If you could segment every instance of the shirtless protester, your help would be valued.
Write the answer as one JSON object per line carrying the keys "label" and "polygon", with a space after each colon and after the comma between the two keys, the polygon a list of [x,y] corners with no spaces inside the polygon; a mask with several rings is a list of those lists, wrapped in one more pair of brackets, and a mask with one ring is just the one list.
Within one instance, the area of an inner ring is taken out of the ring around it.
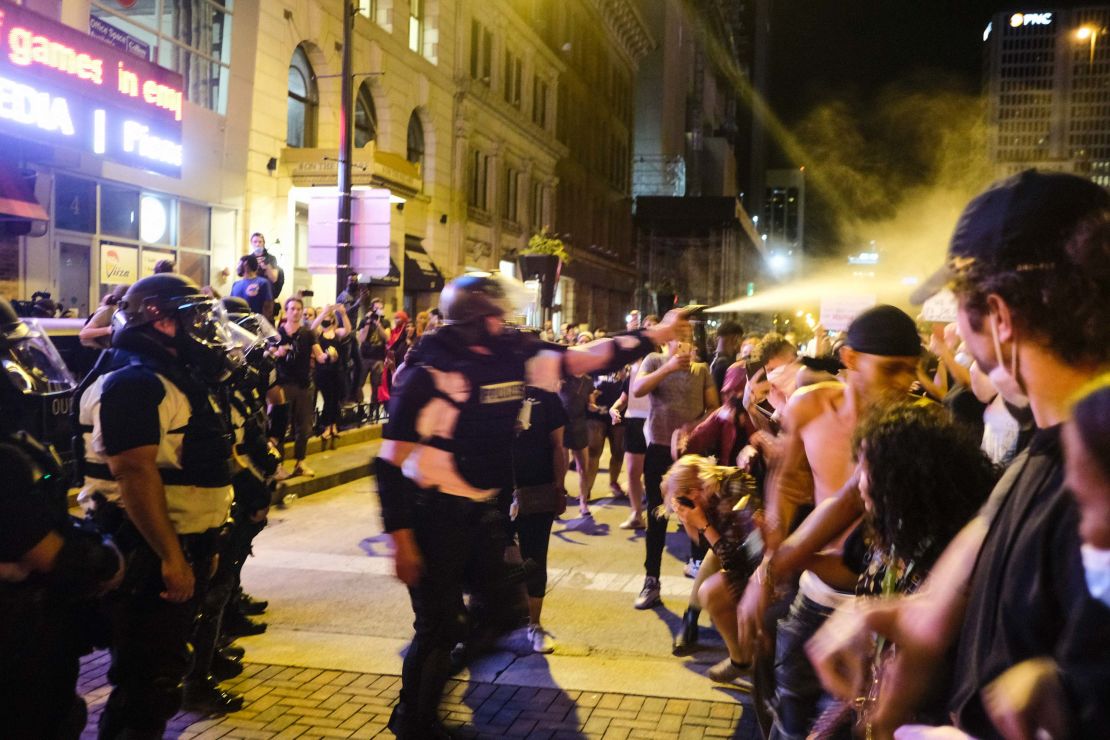
{"label": "shirtless protester", "polygon": [[[764,560],[746,589],[737,612],[740,643],[746,648],[754,643],[763,623],[763,613],[772,598],[775,585],[790,575],[795,564],[777,552],[800,505],[814,504],[817,513],[844,488],[855,489],[855,463],[851,447],[853,434],[860,419],[875,406],[904,398],[915,379],[921,347],[914,320],[894,306],[878,305],[861,314],[850,324],[840,356],[845,382],[831,381],[804,387],[791,397],[782,415],[784,438],[782,454],[769,483],[765,530],[767,547]],[[798,593],[786,617],[778,623],[774,657],[773,738],[805,738],[818,714],[831,699],[824,692],[804,652],[804,645],[834,609],[850,599],[855,582],[829,584],[809,570],[801,574]],[[836,535],[848,534],[845,527]]]}
{"label": "shirtless protester", "polygon": [[[951,542],[916,595],[882,601],[837,617],[809,650],[827,686],[850,698],[858,695],[853,677],[869,658],[857,649],[877,632],[897,646],[897,654],[885,671],[873,723],[873,738],[888,738],[905,722],[940,719],[975,737],[1106,737],[1110,712],[1110,610],[1090,595],[1085,579],[1079,532],[1080,511],[1068,488],[1060,439],[1071,412],[1071,396],[1110,366],[1110,193],[1079,176],[1028,170],[999,182],[972,200],[962,214],[949,245],[947,263],[914,297],[923,300],[947,283],[957,298],[959,329],[970,354],[1008,401],[1028,399],[1038,429],[1028,447],[1013,461],[983,509]],[[1011,666],[1033,658],[1044,658],[1045,676],[1059,683],[1067,726],[1054,729],[1021,720],[1013,731],[993,726],[990,715],[998,712],[1001,687],[993,684]]]}

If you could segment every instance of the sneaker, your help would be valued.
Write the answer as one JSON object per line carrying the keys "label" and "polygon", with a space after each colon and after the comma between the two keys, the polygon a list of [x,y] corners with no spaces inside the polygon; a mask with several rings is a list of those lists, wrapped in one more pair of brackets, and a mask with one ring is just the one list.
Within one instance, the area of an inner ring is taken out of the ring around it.
{"label": "sneaker", "polygon": [[304,462],[302,461],[297,464],[292,473],[293,476],[315,477],[316,473]]}
{"label": "sneaker", "polygon": [[707,670],[706,676],[717,683],[735,684],[750,691],[752,685],[750,681],[740,678],[750,670],[750,666],[738,666],[731,659],[727,657]]}
{"label": "sneaker", "polygon": [[182,708],[207,714],[222,714],[236,712],[243,708],[244,700],[242,696],[220,689],[213,679],[209,678],[196,681],[189,681],[185,683],[182,699]]}
{"label": "sneaker", "polygon": [[689,559],[684,567],[683,572],[685,576],[692,579],[696,577],[700,568],[702,560]]}
{"label": "sneaker", "polygon": [[646,525],[642,514],[632,513],[626,520],[619,525],[619,528],[625,530],[642,530],[646,528]]}
{"label": "sneaker", "polygon": [[528,626],[527,630],[528,638],[534,652],[542,654],[549,654],[554,652],[555,646],[548,633],[543,629],[541,625],[535,624]]}
{"label": "sneaker", "polygon": [[622,489],[618,483],[611,483],[610,488],[611,492],[615,498],[623,498],[627,496],[626,492]]}
{"label": "sneaker", "polygon": [[645,610],[662,603],[660,595],[660,582],[657,577],[647,576],[645,578],[643,588],[634,603],[634,608],[641,610]]}

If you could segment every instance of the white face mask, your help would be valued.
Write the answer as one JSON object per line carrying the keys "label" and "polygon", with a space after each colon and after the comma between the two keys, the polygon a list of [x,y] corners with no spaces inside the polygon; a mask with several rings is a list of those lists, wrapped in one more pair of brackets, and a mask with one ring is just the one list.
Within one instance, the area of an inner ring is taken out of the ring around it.
{"label": "white face mask", "polygon": [[1110,607],[1110,550],[1100,549],[1084,543],[1081,547],[1081,553],[1088,589],[1092,597]]}
{"label": "white face mask", "polygon": [[1029,400],[1023,390],[1017,377],[1017,362],[1018,355],[1017,339],[1014,340],[1011,355],[1010,368],[1005,367],[997,327],[997,318],[992,314],[990,320],[996,360],[995,367],[988,372],[988,377],[1003,398],[1012,405],[1019,407],[1029,407]]}
{"label": "white face mask", "polygon": [[972,357],[969,353],[961,351],[956,353],[954,357],[957,364],[965,368],[969,368],[974,361]]}

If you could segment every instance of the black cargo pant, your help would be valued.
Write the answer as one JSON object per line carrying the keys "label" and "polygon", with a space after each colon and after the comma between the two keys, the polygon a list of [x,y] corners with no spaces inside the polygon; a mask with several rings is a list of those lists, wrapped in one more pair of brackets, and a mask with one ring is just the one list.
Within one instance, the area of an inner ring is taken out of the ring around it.
{"label": "black cargo pant", "polygon": [[181,546],[193,570],[196,582],[193,597],[185,603],[173,603],[160,597],[165,587],[161,575],[161,561],[129,522],[124,521],[115,537],[126,559],[126,572],[123,584],[107,598],[111,627],[111,666],[107,675],[113,687],[99,724],[99,740],[161,738],[167,721],[179,710],[182,698],[182,683],[192,664],[192,650],[189,643],[198,607],[206,593],[218,530],[180,536]]}
{"label": "black cargo pant", "polygon": [[[457,643],[466,639],[470,628],[478,623],[496,623],[498,606],[516,602],[506,576],[504,553],[507,542],[504,519],[495,503],[484,503],[433,491],[422,491],[417,495],[413,521],[414,534],[424,560],[424,572],[419,583],[409,589],[414,616],[415,634],[403,663],[401,696],[391,727],[401,737],[423,738],[436,722],[439,702],[451,669],[451,651]],[[464,591],[469,592],[471,608],[469,616],[463,600]]]}

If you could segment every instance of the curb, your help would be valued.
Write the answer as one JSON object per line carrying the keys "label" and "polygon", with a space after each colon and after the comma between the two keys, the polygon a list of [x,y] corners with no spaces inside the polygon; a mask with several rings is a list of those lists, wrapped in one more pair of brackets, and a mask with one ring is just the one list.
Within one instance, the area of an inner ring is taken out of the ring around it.
{"label": "curb", "polygon": [[[305,477],[292,478],[277,484],[271,505],[280,505],[284,496],[293,495],[299,498],[368,476],[373,475],[373,459],[369,457],[365,463],[309,478]],[[378,423],[344,431],[337,442],[335,449],[373,442],[382,438],[382,425]],[[307,451],[309,456],[329,451],[320,437],[314,435],[309,441]],[[77,506],[77,497],[80,487],[73,487],[68,494],[68,506],[72,508]],[[284,455],[286,460],[292,459],[293,451],[293,443],[289,442],[284,445]]]}

